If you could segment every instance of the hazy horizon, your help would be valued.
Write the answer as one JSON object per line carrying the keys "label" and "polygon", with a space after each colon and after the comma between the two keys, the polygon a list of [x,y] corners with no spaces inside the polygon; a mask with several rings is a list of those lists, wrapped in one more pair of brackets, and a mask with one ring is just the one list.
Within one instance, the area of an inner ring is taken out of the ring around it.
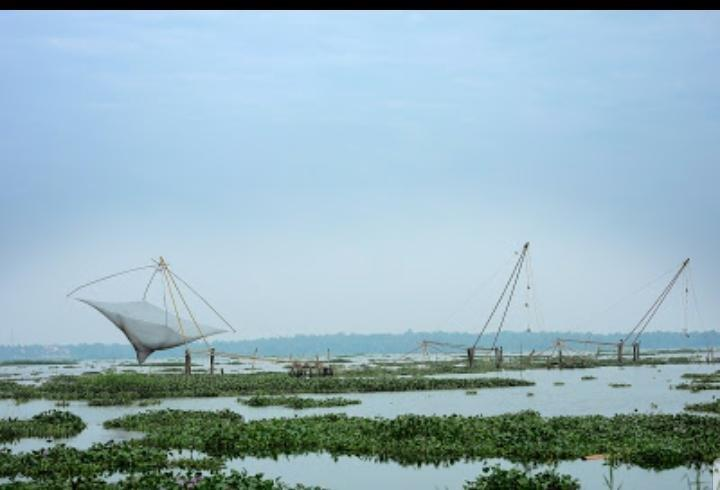
{"label": "hazy horizon", "polygon": [[[690,257],[697,302],[691,293],[687,325],[691,332],[719,327],[720,217],[717,188],[720,174],[720,15],[716,12],[505,12],[247,13],[3,12],[0,16],[0,156],[0,310],[4,315],[0,344],[124,342],[124,336],[96,311],[64,296],[76,286],[116,271],[147,264],[160,254],[234,324],[239,333],[217,337],[222,341],[303,334],[477,331],[481,327],[524,241],[529,241],[540,316],[525,315],[525,275],[505,329],[614,332],[631,330],[685,257]],[[141,297],[150,272],[86,289],[80,295],[113,302]],[[648,329],[678,331],[684,326],[684,281],[678,285]]]}

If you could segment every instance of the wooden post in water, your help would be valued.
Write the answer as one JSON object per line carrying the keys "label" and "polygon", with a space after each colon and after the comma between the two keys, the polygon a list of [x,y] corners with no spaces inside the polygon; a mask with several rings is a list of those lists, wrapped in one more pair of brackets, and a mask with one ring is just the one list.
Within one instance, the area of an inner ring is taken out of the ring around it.
{"label": "wooden post in water", "polygon": [[210,365],[209,370],[210,368],[210,374],[212,375],[214,374],[215,366],[215,348],[211,348],[209,352],[209,359]]}
{"label": "wooden post in water", "polygon": [[620,340],[620,341],[617,346],[617,362],[621,364],[623,363],[623,352],[624,340]]}
{"label": "wooden post in water", "polygon": [[559,367],[562,368],[563,366],[563,356],[562,349],[558,349],[558,353]]}
{"label": "wooden post in water", "polygon": [[189,349],[185,349],[185,357],[184,374],[187,375],[191,375],[191,355]]}
{"label": "wooden post in water", "polygon": [[639,342],[635,342],[632,344],[633,350],[633,362],[639,362],[640,358],[640,347]]}
{"label": "wooden post in water", "polygon": [[474,364],[475,352],[475,347],[471,347],[467,349],[468,367],[472,368]]}
{"label": "wooden post in water", "polygon": [[495,357],[495,362],[496,368],[500,368],[502,366],[503,358],[503,348],[501,347],[495,347],[493,349]]}

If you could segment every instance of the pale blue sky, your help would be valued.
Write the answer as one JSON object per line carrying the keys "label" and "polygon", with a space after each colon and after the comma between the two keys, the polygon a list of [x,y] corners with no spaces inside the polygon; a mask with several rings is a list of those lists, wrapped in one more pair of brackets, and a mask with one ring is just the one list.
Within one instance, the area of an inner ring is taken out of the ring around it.
{"label": "pale blue sky", "polygon": [[[0,330],[0,342],[123,341],[121,334],[92,310],[63,296],[76,284],[165,255],[181,274],[203,291],[239,328],[238,338],[346,331],[476,330],[500,285],[498,281],[445,324],[469,293],[512,257],[512,251],[529,239],[545,329],[627,330],[635,323],[663,283],[602,316],[592,315],[691,256],[701,318],[690,328],[716,328],[720,319],[720,198],[720,15],[712,13],[5,13],[0,14],[0,301],[6,324]],[[91,292],[98,300],[142,295],[143,277],[130,284],[116,284]],[[677,330],[681,315],[681,294],[675,294],[653,327]],[[520,312],[508,328],[524,328]]]}

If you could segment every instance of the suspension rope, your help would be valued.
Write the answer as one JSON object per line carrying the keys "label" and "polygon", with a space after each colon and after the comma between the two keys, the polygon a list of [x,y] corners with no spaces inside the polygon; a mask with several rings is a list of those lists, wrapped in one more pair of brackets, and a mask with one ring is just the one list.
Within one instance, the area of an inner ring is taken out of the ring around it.
{"label": "suspension rope", "polygon": [[643,316],[641,319],[625,338],[624,343],[638,330],[633,339],[633,343],[636,343],[641,335],[652,320],[679,278],[689,263],[689,257],[683,263],[671,280],[661,293],[647,312]]}
{"label": "suspension rope", "polygon": [[509,287],[512,281],[513,277],[515,277],[519,270],[519,265],[521,265],[522,261],[527,250],[527,243],[524,247],[520,257],[517,262],[516,262],[512,272],[505,285],[500,296],[494,306],[489,316],[471,348],[475,349],[480,341],[485,331],[492,320],[498,308],[502,302]]}
{"label": "suspension rope", "polygon": [[161,257],[162,270],[164,277],[167,282],[168,291],[170,296],[173,307],[175,312],[181,335],[186,345],[188,342],[181,319],[179,313],[170,282],[168,275],[167,268],[165,264],[163,259]]}
{"label": "suspension rope", "polygon": [[531,305],[535,319],[535,327],[539,330],[544,331],[545,329],[544,318],[541,307],[540,300],[537,290],[537,284],[535,280],[535,275],[534,268],[532,264],[532,255],[530,250],[528,248],[525,267],[528,274]]}
{"label": "suspension rope", "polygon": [[158,270],[156,266],[145,288],[142,299],[144,302],[147,298],[147,295],[155,277],[158,271]]}
{"label": "suspension rope", "polygon": [[185,300],[183,295],[180,289],[179,289],[172,276],[172,274],[168,274],[172,283],[176,290],[182,302],[189,314],[193,323],[200,334],[204,342],[209,349],[211,348],[204,333],[202,331],[192,311]]}
{"label": "suspension rope", "polygon": [[202,302],[212,310],[233,332],[237,332],[233,326],[200,294],[185,281],[173,271],[168,271],[172,276],[177,279],[199,298]]}
{"label": "suspension rope", "polygon": [[483,281],[474,289],[471,292],[465,300],[460,303],[458,307],[455,308],[441,325],[445,327],[450,327],[450,321],[454,319],[472,300],[478,296],[480,292],[486,288],[502,271],[508,264],[512,262],[514,257],[511,256],[508,260],[503,263],[487,278]]}
{"label": "suspension rope", "polygon": [[74,289],[67,294],[66,297],[70,297],[71,296],[78,291],[86,287],[106,280],[115,277],[133,272],[156,267],[153,265],[145,265],[147,266],[138,267],[126,270],[113,274],[100,278],[82,285]]}
{"label": "suspension rope", "polygon": [[523,253],[520,258],[517,273],[514,280],[511,291],[504,309],[499,326],[492,344],[492,348],[495,348],[506,318],[508,310],[512,300],[520,274],[520,268],[521,268],[525,258],[525,253]]}
{"label": "suspension rope", "polygon": [[696,316],[699,324],[698,327],[700,331],[704,331],[705,329],[703,318],[701,315],[696,293],[696,289],[694,285],[693,275],[691,266],[688,263],[688,273],[689,283],[695,309]]}
{"label": "suspension rope", "polygon": [[688,331],[688,311],[689,289],[689,275],[686,274],[684,278],[684,294],[682,295],[683,311],[683,332],[685,336],[689,336]]}
{"label": "suspension rope", "polygon": [[618,305],[643,291],[673,272],[674,268],[671,268],[664,272],[660,275],[631,292],[614,301],[611,305],[596,313],[589,315],[580,321],[576,322],[576,326],[580,327],[584,324],[591,318],[603,315]]}

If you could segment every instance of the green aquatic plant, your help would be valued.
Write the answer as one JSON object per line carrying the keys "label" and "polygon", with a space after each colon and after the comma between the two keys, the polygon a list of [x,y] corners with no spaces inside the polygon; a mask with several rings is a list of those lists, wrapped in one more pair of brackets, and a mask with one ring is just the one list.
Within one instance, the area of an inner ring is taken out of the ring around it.
{"label": "green aquatic plant", "polygon": [[553,385],[556,386],[564,386],[565,384],[565,383],[561,381],[560,381],[553,382]]}
{"label": "green aquatic plant", "polygon": [[8,360],[0,361],[0,366],[23,366],[46,365],[61,365],[67,367],[73,367],[79,363],[75,360],[65,359],[17,359],[15,360]]}
{"label": "green aquatic plant", "polygon": [[49,410],[36,415],[28,419],[21,419],[9,418],[0,420],[0,441],[5,442],[17,440],[23,438],[39,437],[46,438],[63,438],[76,435],[85,429],[86,425],[81,418],[74,414],[66,411],[53,410]]}
{"label": "green aquatic plant", "polygon": [[624,388],[633,386],[631,384],[623,383],[609,383],[609,386],[613,388]]}
{"label": "green aquatic plant", "polygon": [[240,471],[232,470],[228,474],[215,472],[208,475],[195,471],[187,471],[181,475],[168,471],[156,473],[144,473],[138,476],[128,478],[108,487],[120,489],[144,489],[148,488],[165,489],[183,489],[190,488],[198,490],[232,489],[243,490],[322,490],[321,487],[298,485],[287,485],[279,479],[266,479],[262,473],[251,475],[244,470]]}
{"label": "green aquatic plant", "polygon": [[534,385],[530,381],[508,378],[478,378],[472,379],[382,376],[349,378],[331,377],[296,378],[283,373],[264,373],[212,375],[200,374],[189,376],[170,374],[119,373],[104,373],[78,376],[62,375],[54,376],[38,386],[25,386],[9,381],[0,381],[0,398],[23,399],[39,398],[73,400],[91,400],[94,405],[103,404],[109,405],[128,404],[141,399],[156,399],[180,397],[202,397],[318,393],[383,392],[498,388]]}
{"label": "green aquatic plant", "polygon": [[[262,474],[250,475],[246,472],[223,471],[224,460],[210,457],[172,459],[170,451],[144,446],[135,440],[118,443],[93,444],[88,450],[81,450],[61,444],[53,447],[14,455],[8,448],[0,449],[0,479],[6,478],[12,481],[8,486],[12,488],[33,489],[57,488],[130,489],[161,488],[165,489],[198,488],[212,489],[223,488],[262,490],[281,490],[318,488],[299,485],[290,487],[278,480],[265,479]],[[108,483],[103,480],[110,475],[125,477],[114,483]],[[26,479],[21,481],[13,481],[19,478]]]}
{"label": "green aquatic plant", "polygon": [[142,407],[150,406],[154,405],[158,405],[162,403],[162,400],[156,399],[143,399],[145,400],[140,400],[137,402],[137,406]]}
{"label": "green aquatic plant", "polygon": [[710,402],[687,404],[684,410],[696,412],[700,412],[713,413],[720,414],[720,400],[714,400]]}
{"label": "green aquatic plant", "polygon": [[483,473],[474,480],[465,483],[464,490],[580,490],[580,483],[570,475],[560,474],[553,470],[547,470],[534,474],[528,473],[515,468],[504,469],[498,465],[491,467],[483,467]]}
{"label": "green aquatic plant", "polygon": [[136,395],[132,394],[118,394],[108,397],[100,397],[89,399],[87,402],[88,406],[93,406],[97,407],[106,406],[125,406],[132,405],[136,399]]}
{"label": "green aquatic plant", "polygon": [[716,371],[712,373],[683,373],[682,378],[689,380],[689,382],[681,383],[676,386],[677,389],[686,389],[694,392],[708,390],[720,390],[720,371]]}
{"label": "green aquatic plant", "polygon": [[242,398],[238,400],[239,402],[252,407],[282,406],[294,409],[320,408],[345,406],[349,405],[360,404],[360,400],[337,397],[326,398],[322,399],[312,398],[303,398],[295,396],[267,396],[257,395],[246,399]]}
{"label": "green aquatic plant", "polygon": [[595,380],[597,379],[597,377],[589,375],[585,375],[587,376],[583,376],[580,378],[582,381]]}
{"label": "green aquatic plant", "polygon": [[105,427],[147,432],[142,444],[165,449],[192,449],[216,457],[272,457],[282,454],[300,454],[310,452],[327,452],[335,456],[346,455],[397,461],[402,464],[441,464],[466,459],[506,458],[512,461],[542,463],[576,459],[592,454],[605,454],[610,459],[647,468],[664,469],[690,464],[710,463],[720,455],[720,419],[686,414],[634,414],[630,415],[541,417],[538,413],[530,411],[487,417],[401,415],[393,419],[354,417],[341,414],[295,418],[266,419],[246,421],[240,415],[230,411],[209,412],[198,411],[161,410],[131,415],[106,422]]}

